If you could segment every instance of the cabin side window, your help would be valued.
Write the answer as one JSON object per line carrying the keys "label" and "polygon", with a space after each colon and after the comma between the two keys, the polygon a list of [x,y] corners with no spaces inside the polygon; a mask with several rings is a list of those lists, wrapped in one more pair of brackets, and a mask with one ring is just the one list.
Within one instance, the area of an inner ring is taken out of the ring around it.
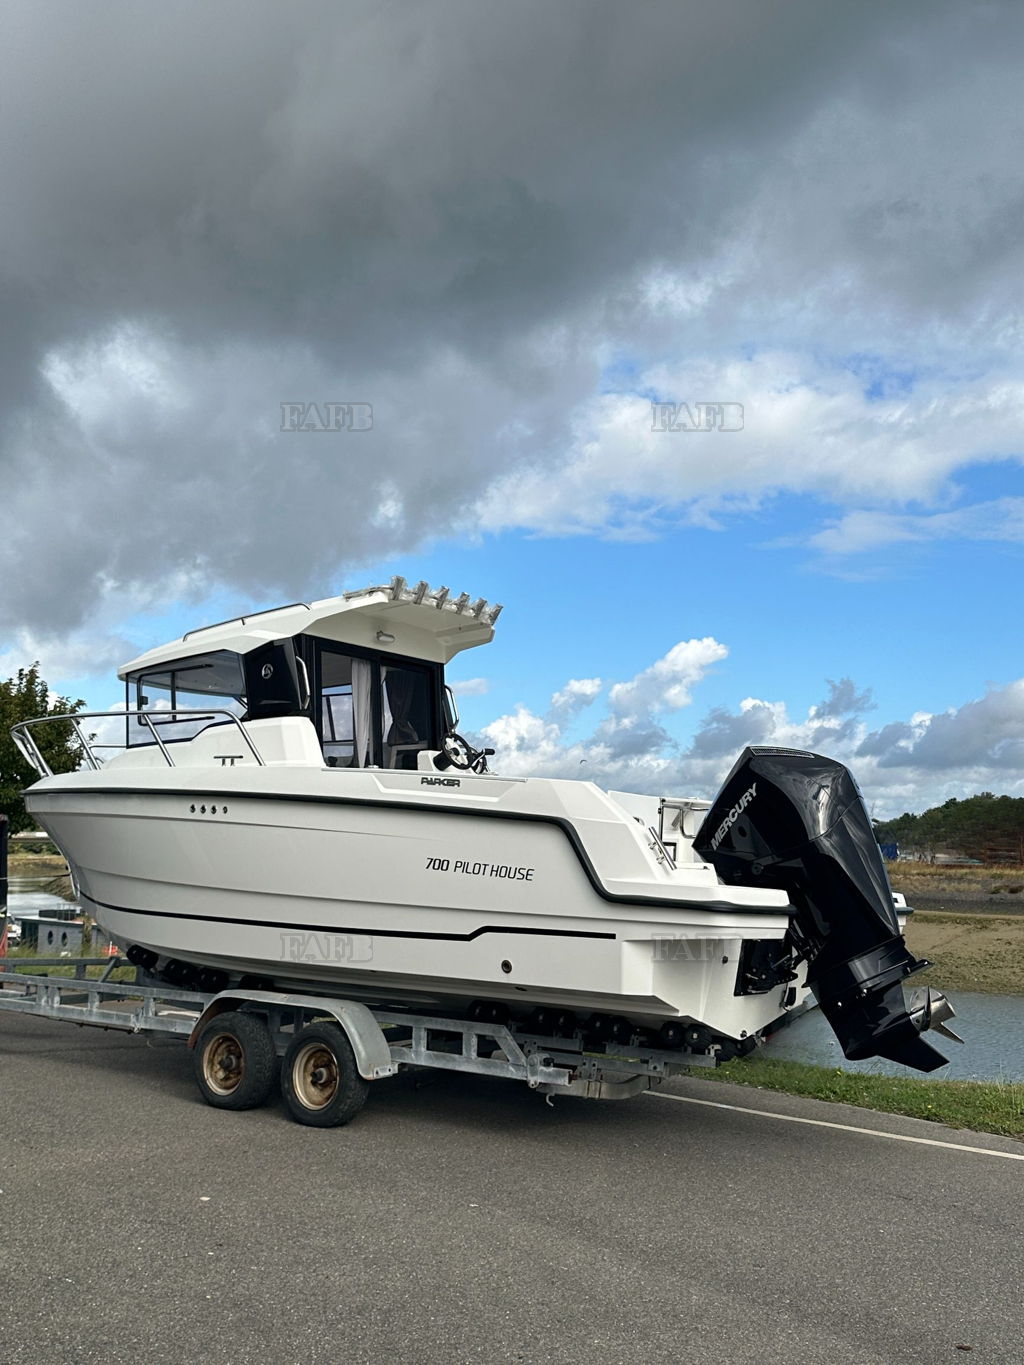
{"label": "cabin side window", "polygon": [[[232,723],[224,711],[242,717],[247,709],[241,657],[232,651],[216,651],[171,662],[153,670],[128,675],[127,686],[126,744],[135,746],[155,743],[153,727],[158,727],[163,743],[190,740],[209,726]],[[139,720],[133,711],[146,714],[146,720]]]}
{"label": "cabin side window", "polygon": [[316,651],[317,722],[326,763],[331,767],[376,767],[416,769],[419,751],[437,748],[440,725],[440,670],[434,666],[318,641]]}
{"label": "cabin side window", "polygon": [[323,752],[329,767],[364,767],[372,763],[372,691],[374,684],[374,670],[370,661],[336,650],[323,649],[320,658],[320,716]]}

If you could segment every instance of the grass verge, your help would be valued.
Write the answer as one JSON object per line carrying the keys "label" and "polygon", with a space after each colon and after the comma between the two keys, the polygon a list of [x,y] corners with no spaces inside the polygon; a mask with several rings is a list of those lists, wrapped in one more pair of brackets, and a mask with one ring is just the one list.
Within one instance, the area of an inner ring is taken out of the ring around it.
{"label": "grass verge", "polygon": [[697,1073],[703,1078],[730,1082],[923,1119],[954,1128],[1002,1135],[1024,1140],[1024,1084],[917,1079],[849,1072],[753,1055],[724,1064],[715,1070]]}

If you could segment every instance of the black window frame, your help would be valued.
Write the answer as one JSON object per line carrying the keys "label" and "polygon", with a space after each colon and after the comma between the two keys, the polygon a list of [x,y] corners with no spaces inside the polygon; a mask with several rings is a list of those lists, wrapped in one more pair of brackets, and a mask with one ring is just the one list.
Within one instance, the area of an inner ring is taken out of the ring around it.
{"label": "black window frame", "polygon": [[384,652],[312,635],[296,637],[296,652],[301,651],[310,677],[313,702],[310,709],[321,750],[325,747],[322,710],[322,658],[324,653],[333,653],[370,661],[371,668],[371,765],[383,769],[383,668],[388,665],[422,671],[427,675],[430,691],[430,714],[435,733],[427,738],[426,748],[439,750],[445,730],[443,711],[444,668],[442,664],[390,651]]}

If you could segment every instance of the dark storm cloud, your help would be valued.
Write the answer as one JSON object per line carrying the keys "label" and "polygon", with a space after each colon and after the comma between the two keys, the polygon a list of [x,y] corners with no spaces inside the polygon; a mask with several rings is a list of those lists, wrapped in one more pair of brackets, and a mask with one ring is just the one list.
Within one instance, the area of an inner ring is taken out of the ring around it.
{"label": "dark storm cloud", "polygon": [[754,702],[746,709],[734,713],[723,707],[712,708],[694,737],[687,756],[696,759],[711,759],[737,755],[745,746],[763,743],[771,736],[776,724],[776,718],[771,708],[762,702]]}
{"label": "dark storm cloud", "polygon": [[882,758],[898,749],[906,755],[906,747],[913,739],[915,732],[914,727],[906,722],[899,721],[889,723],[878,730],[869,733],[858,746],[856,752],[858,756]]}
{"label": "dark storm cloud", "polygon": [[904,768],[926,771],[996,771],[1003,782],[1009,774],[1019,775],[1024,765],[1024,681],[1018,681],[992,689],[982,698],[968,702],[956,709],[929,717],[913,726],[891,725],[866,737],[858,752],[876,757],[880,768]]}
{"label": "dark storm cloud", "polygon": [[[521,466],[556,466],[571,443],[573,407],[596,391],[608,344],[662,345],[667,326],[647,309],[638,283],[652,271],[693,268],[749,235],[752,209],[762,241],[755,276],[740,274],[729,304],[742,336],[755,333],[804,273],[875,281],[888,307],[959,307],[990,290],[1017,245],[1017,207],[999,177],[1000,139],[983,158],[988,124],[961,119],[958,161],[912,149],[921,174],[907,178],[900,148],[879,143],[878,123],[932,99],[948,75],[976,68],[971,100],[1007,78],[1006,10],[937,4],[822,6],[815,0],[684,5],[671,3],[397,3],[39,4],[13,0],[3,17],[0,238],[0,472],[3,494],[0,627],[67,633],[112,594],[133,605],[225,587],[252,597],[323,590],[341,567],[475,525],[475,507],[496,476]],[[371,402],[375,423],[369,432],[281,433],[278,404],[293,400]],[[856,160],[834,165],[833,144]]]}
{"label": "dark storm cloud", "polygon": [[834,718],[858,715],[874,707],[871,690],[858,691],[855,683],[850,677],[844,677],[837,682],[831,679],[827,680],[828,696],[812,709],[812,715],[817,718]]}

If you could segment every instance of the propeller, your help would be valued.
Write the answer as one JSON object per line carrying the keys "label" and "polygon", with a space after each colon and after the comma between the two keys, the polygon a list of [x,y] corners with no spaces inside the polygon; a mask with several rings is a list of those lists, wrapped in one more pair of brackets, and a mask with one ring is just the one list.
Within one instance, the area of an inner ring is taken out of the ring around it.
{"label": "propeller", "polygon": [[912,991],[908,1004],[908,1013],[915,1028],[921,1033],[932,1030],[953,1041],[963,1044],[964,1040],[947,1026],[946,1021],[955,1017],[955,1011],[943,993],[930,987],[925,987]]}

